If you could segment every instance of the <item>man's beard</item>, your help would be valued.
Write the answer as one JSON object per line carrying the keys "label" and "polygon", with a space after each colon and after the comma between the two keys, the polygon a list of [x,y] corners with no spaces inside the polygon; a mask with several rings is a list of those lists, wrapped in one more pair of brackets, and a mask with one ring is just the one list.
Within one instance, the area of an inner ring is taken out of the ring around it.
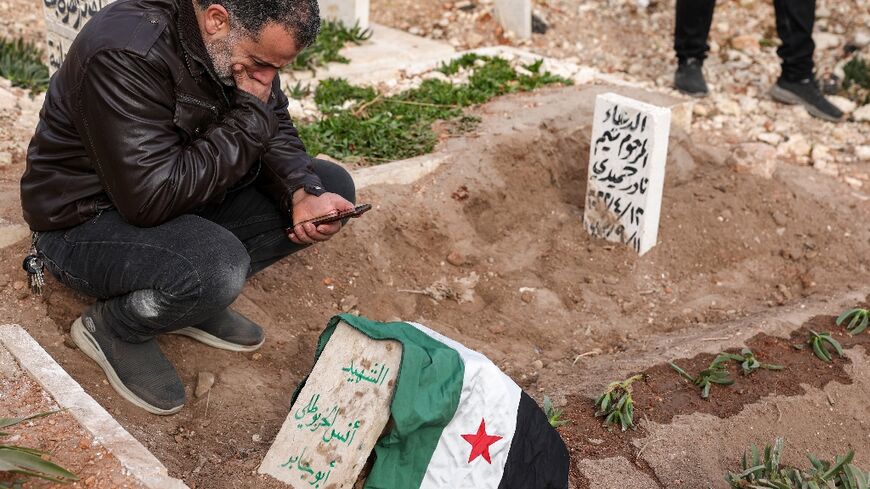
{"label": "man's beard", "polygon": [[235,86],[235,80],[232,69],[232,54],[236,45],[238,44],[240,37],[236,31],[231,31],[228,35],[222,39],[209,41],[205,42],[206,49],[219,80],[225,85],[230,86]]}

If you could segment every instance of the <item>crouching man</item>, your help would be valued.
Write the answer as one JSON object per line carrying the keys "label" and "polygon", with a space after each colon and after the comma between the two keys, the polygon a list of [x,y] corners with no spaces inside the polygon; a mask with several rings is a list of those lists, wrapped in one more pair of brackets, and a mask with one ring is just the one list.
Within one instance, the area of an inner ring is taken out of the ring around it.
{"label": "crouching man", "polygon": [[129,0],[108,5],[85,26],[52,80],[27,157],[27,168],[20,185],[24,216],[33,231],[36,250],[50,272],[67,286],[98,299],[72,326],[71,336],[81,351],[98,363],[119,395],[149,412],[166,415],[179,411],[185,402],[185,389],[170,361],[162,354],[155,337],[167,333],[183,334],[213,347],[236,351],[255,351],[264,341],[263,329],[228,307],[240,293],[246,278],[310,244],[326,241],[340,230],[341,223],[313,226],[305,220],[353,208],[355,189],[349,174],[338,166],[308,156],[287,113],[287,99],[280,89],[278,71],[314,40],[320,23],[317,0]]}

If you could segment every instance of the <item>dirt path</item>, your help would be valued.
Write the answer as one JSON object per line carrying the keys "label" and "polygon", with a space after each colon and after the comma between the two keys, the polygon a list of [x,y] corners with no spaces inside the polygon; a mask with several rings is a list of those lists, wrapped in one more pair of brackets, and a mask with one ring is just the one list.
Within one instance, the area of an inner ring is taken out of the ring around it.
{"label": "dirt path", "polygon": [[[165,419],[151,416],[118,399],[94,364],[65,344],[65,330],[88,302],[53,283],[43,299],[28,294],[19,268],[26,241],[0,251],[4,282],[0,284],[0,321],[22,324],[78,382],[166,464],[172,474],[194,487],[278,487],[253,474],[286,414],[292,389],[312,364],[314,340],[331,315],[348,308],[379,321],[398,318],[422,322],[486,354],[539,400],[546,393],[575,411],[603,385],[627,373],[625,355],[645,361],[627,370],[642,370],[676,357],[690,358],[703,351],[682,350],[692,344],[714,349],[737,346],[762,326],[755,322],[866,287],[870,273],[870,228],[870,208],[835,181],[806,168],[785,166],[772,181],[739,174],[712,162],[708,151],[695,145],[678,130],[671,139],[671,155],[682,155],[669,163],[659,245],[641,259],[622,247],[591,240],[580,226],[593,95],[602,89],[578,87],[507,97],[479,109],[484,121],[474,135],[445,142],[444,149],[453,153],[449,164],[411,187],[380,186],[363,190],[359,198],[376,208],[327,245],[291,257],[252,279],[235,306],[265,326],[269,339],[260,353],[243,355],[213,350],[184,338],[167,338],[161,342],[189,390],[189,404],[180,414]],[[739,427],[725,450],[678,455],[655,442],[644,451],[659,481],[682,480],[685,488],[721,481],[721,467],[734,465],[744,444],[766,441],[735,420],[754,410],[772,412],[770,396],[750,401],[740,413],[704,426]],[[822,388],[838,396],[859,395],[866,386],[853,382],[853,386],[810,388],[804,395],[784,394],[778,406],[795,417],[783,417],[783,433],[800,432],[809,420],[790,400],[818,398]],[[16,185],[22,166],[0,169],[0,218],[21,223]],[[644,426],[649,439],[680,439],[694,414]],[[425,289],[441,279],[459,292],[470,291],[472,300],[462,303],[401,291]],[[214,372],[218,380],[208,396],[195,400],[192,391],[199,371]],[[851,379],[868,373],[860,348],[855,348],[844,371]],[[847,438],[850,445],[870,453],[864,424]],[[575,460],[593,481],[600,464]],[[787,335],[804,320],[771,329],[767,334]],[[724,336],[726,341],[692,342],[693,335]],[[572,450],[582,450],[590,441],[570,437]],[[675,473],[702,459],[702,469]],[[661,349],[666,341],[676,350]]]}

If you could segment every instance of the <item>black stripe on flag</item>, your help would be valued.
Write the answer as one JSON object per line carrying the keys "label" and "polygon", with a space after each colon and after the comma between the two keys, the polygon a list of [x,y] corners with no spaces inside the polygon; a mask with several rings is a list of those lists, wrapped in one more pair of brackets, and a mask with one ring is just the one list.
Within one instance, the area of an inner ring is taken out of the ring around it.
{"label": "black stripe on flag", "polygon": [[556,430],[550,426],[545,414],[535,401],[523,391],[518,408],[516,430],[511,445],[501,482],[497,489],[568,489],[569,458],[567,448]]}

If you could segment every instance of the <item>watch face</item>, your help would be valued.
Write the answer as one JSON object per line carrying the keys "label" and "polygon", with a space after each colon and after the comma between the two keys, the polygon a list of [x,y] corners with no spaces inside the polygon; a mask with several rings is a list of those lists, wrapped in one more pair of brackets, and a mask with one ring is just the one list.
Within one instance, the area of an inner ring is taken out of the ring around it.
{"label": "watch face", "polygon": [[325,193],[325,189],[323,187],[314,185],[308,185],[304,187],[304,189],[307,193],[317,196],[319,196]]}

